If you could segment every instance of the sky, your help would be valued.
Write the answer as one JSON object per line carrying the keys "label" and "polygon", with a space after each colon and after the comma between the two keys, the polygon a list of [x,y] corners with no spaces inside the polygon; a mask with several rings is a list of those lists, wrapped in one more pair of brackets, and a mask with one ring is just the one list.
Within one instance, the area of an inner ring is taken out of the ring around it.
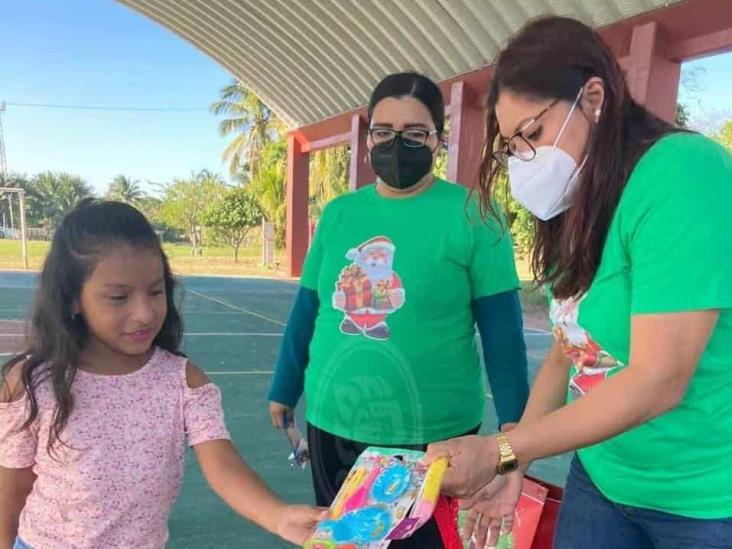
{"label": "sky", "polygon": [[31,108],[8,104],[3,118],[8,169],[30,175],[44,170],[63,171],[81,175],[98,192],[104,192],[115,175],[124,174],[141,181],[166,182],[204,168],[227,173],[220,156],[228,140],[219,137],[216,117],[208,112],[208,105],[217,98],[219,89],[231,81],[231,76],[212,60],[173,33],[112,0],[8,0],[0,13],[0,102],[147,108],[197,109],[190,112],[118,112]]}
{"label": "sky", "polygon": [[[100,194],[119,173],[140,181],[145,190],[153,190],[146,182],[164,183],[205,168],[226,175],[220,156],[228,140],[219,136],[216,118],[208,112],[208,105],[217,98],[218,90],[231,81],[231,76],[219,65],[173,33],[112,0],[6,0],[0,13],[0,101],[8,103],[3,118],[8,169],[30,175],[43,171],[64,171],[82,176]],[[694,66],[696,90],[681,90],[682,100],[690,106],[693,118],[706,123],[719,117],[718,113],[732,114],[729,92],[732,87],[732,53],[686,64],[685,71]],[[170,112],[127,112],[34,108],[12,103],[30,103],[152,109],[165,108]]]}

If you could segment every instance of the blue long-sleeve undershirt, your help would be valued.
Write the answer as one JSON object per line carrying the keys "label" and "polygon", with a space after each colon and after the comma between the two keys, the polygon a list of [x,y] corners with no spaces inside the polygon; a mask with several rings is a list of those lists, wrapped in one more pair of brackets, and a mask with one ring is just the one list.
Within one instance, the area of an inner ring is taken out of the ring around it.
{"label": "blue long-sleeve undershirt", "polygon": [[[486,371],[500,425],[519,421],[528,397],[528,384],[527,363],[521,309],[517,290],[476,299],[472,305],[474,317],[480,334]],[[301,286],[296,296],[284,334],[268,399],[291,407],[296,405],[303,392],[305,370],[309,361],[309,347],[313,336],[319,305],[318,292]]]}

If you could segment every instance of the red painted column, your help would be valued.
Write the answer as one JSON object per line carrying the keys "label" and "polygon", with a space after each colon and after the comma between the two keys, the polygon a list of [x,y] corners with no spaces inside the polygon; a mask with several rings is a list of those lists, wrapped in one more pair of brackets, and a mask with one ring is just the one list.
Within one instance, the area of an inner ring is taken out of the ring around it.
{"label": "red painted column", "polygon": [[632,95],[636,101],[643,105],[655,114],[670,122],[675,121],[681,67],[679,62],[666,59],[663,54],[665,45],[661,31],[656,21],[652,21],[634,28],[632,34],[629,55],[621,61],[627,72],[626,77]]}
{"label": "red painted column", "polygon": [[309,241],[308,212],[309,182],[309,153],[302,152],[303,144],[294,132],[290,132],[288,138],[287,177],[286,200],[287,219],[286,224],[286,247],[288,259],[289,276],[297,277],[301,275],[303,263],[308,249]]}
{"label": "red painted column", "polygon": [[451,84],[450,101],[448,110],[449,122],[448,154],[447,173],[448,180],[471,187],[476,184],[480,164],[484,135],[484,112],[477,103],[476,95],[462,80]]}
{"label": "red painted column", "polygon": [[375,182],[376,176],[366,159],[368,150],[367,145],[368,122],[357,113],[352,115],[351,126],[351,152],[349,174],[349,190],[354,191],[368,184]]}

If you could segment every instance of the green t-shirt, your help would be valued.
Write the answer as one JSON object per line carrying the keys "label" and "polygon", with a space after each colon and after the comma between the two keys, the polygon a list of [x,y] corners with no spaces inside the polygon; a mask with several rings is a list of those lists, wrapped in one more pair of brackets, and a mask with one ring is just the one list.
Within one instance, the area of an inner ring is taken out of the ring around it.
{"label": "green t-shirt", "polygon": [[375,184],[336,199],[324,211],[304,267],[301,284],[318,292],[320,304],[310,349],[305,381],[308,421],[322,430],[356,441],[388,445],[425,443],[462,434],[479,425],[483,419],[485,397],[471,304],[474,299],[516,289],[518,284],[510,235],[494,221],[481,221],[476,204],[464,187],[439,180],[427,190],[410,198],[390,199],[377,194]]}
{"label": "green t-shirt", "polygon": [[732,158],[723,148],[698,134],[678,133],[659,140],[638,162],[624,191],[609,230],[599,269],[588,293],[578,300],[552,301],[551,314],[556,333],[574,364],[570,374],[569,401],[582,396],[608,377],[616,374],[629,364],[631,321],[632,315],[720,309],[720,318],[683,401],[676,409],[626,433],[579,452],[580,459],[598,488],[613,502],[697,518],[732,517]]}

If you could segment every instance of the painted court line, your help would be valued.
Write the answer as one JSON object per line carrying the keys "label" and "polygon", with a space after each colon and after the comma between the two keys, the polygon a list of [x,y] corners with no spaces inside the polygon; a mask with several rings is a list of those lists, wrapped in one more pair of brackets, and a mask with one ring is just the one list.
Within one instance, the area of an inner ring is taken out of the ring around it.
{"label": "painted court line", "polygon": [[[267,332],[263,333],[251,332],[188,332],[183,334],[186,337],[282,337],[284,334],[280,332]],[[549,337],[553,335],[548,332],[526,332],[523,334],[527,337]],[[0,338],[16,338],[25,335],[21,332],[5,334],[0,333]]]}
{"label": "painted court line", "polygon": [[189,293],[208,300],[249,315],[284,327],[285,323],[275,319],[233,304],[223,300],[192,290],[188,290]]}
{"label": "painted court line", "polygon": [[[184,336],[189,337],[281,337],[283,333],[265,333],[243,332],[196,332],[192,333],[184,333]],[[25,335],[21,332],[16,333],[6,334],[0,334],[0,338],[15,338]]]}
{"label": "painted court line", "polygon": [[195,333],[184,333],[184,336],[191,337],[203,337],[207,336],[214,337],[220,337],[231,336],[235,337],[239,336],[254,337],[280,337],[284,334],[280,333],[265,333],[243,332],[197,332]]}
{"label": "painted court line", "polygon": [[250,370],[248,371],[205,371],[206,374],[211,375],[271,375],[275,372],[271,370]]}

